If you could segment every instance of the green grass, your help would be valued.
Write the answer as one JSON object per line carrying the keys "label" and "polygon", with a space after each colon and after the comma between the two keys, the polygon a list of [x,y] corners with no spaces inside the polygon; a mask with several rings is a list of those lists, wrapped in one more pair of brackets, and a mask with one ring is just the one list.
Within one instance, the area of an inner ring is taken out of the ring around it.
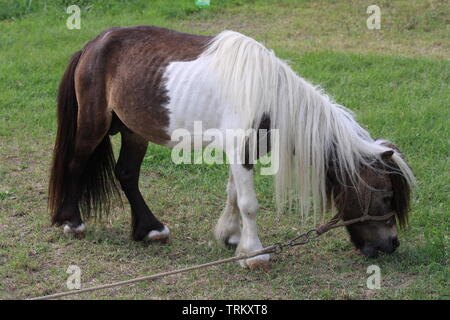
{"label": "green grass", "polygon": [[[66,290],[67,266],[75,264],[81,267],[83,287],[151,274],[232,256],[233,252],[216,243],[211,232],[225,203],[225,189],[228,171],[227,166],[173,165],[170,159],[170,150],[151,144],[144,161],[141,179],[141,189],[149,205],[159,218],[172,229],[171,242],[167,245],[136,243],[129,239],[130,221],[128,204],[123,210],[118,206],[102,224],[89,220],[87,237],[82,241],[64,237],[60,229],[51,228],[46,208],[48,171],[55,134],[55,99],[58,83],[70,55],[105,28],[124,25],[153,24],[192,32],[213,33],[226,28],[246,33],[274,49],[278,56],[288,60],[299,74],[316,84],[321,84],[337,101],[353,110],[359,120],[373,135],[394,141],[406,155],[419,182],[408,228],[400,234],[401,246],[395,254],[374,259],[367,259],[356,254],[343,229],[327,234],[317,242],[273,256],[271,271],[250,272],[232,264],[175,276],[149,283],[85,294],[81,298],[173,299],[178,298],[208,299],[246,298],[271,299],[449,299],[449,169],[450,67],[448,51],[449,27],[445,1],[379,1],[382,12],[382,30],[369,32],[365,27],[367,1],[279,1],[276,6],[265,0],[243,1],[212,1],[212,8],[200,10],[190,1],[104,1],[78,2],[82,8],[82,30],[67,30],[64,1],[32,1],[32,6],[26,8],[26,1],[6,1],[0,12],[0,191],[0,298],[24,298]],[[311,226],[303,225],[295,214],[274,215],[271,178],[256,175],[256,186],[261,209],[258,219],[260,237],[265,245],[288,239]],[[382,275],[381,290],[366,289],[367,267],[372,264],[380,265]],[[113,137],[115,148],[119,147],[119,137]]]}

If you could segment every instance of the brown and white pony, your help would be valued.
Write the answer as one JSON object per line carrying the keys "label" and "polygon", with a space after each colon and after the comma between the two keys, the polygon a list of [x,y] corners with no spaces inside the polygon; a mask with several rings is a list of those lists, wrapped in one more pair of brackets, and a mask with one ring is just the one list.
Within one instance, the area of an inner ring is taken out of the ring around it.
{"label": "brown and white pony", "polygon": [[[414,182],[413,174],[396,147],[386,141],[374,140],[354,119],[350,111],[335,103],[323,92],[300,77],[286,64],[260,43],[237,32],[225,31],[215,36],[194,35],[152,26],[138,26],[108,29],[86,44],[82,50],[74,54],[60,83],[58,98],[58,128],[49,188],[49,203],[53,225],[64,225],[64,232],[80,236],[86,230],[81,218],[96,212],[107,212],[111,194],[117,191],[113,176],[117,178],[131,206],[132,216],[132,236],[134,240],[167,240],[170,230],[156,218],[146,204],[138,188],[140,168],[149,141],[174,148],[173,133],[181,129],[188,135],[194,135],[194,122],[201,121],[203,133],[212,129],[219,132],[257,128],[277,132],[277,139],[270,139],[272,150],[277,150],[278,168],[274,175],[276,198],[279,210],[295,203],[301,215],[320,214],[331,208],[338,209],[344,221],[360,216],[364,211],[373,216],[381,216],[394,210],[397,216],[385,221],[357,223],[348,227],[351,240],[364,254],[372,256],[380,252],[393,252],[398,245],[396,219],[402,226],[406,223],[411,187]],[[257,234],[256,218],[258,207],[253,181],[253,168],[248,149],[243,148],[249,139],[239,139],[237,144],[217,144],[228,155],[245,153],[245,163],[231,163],[226,205],[215,229],[215,236],[224,243],[237,246],[237,254],[263,249]],[[115,163],[109,136],[120,132],[122,138],[119,159]],[[269,254],[241,261],[241,266],[252,267],[268,264]]]}

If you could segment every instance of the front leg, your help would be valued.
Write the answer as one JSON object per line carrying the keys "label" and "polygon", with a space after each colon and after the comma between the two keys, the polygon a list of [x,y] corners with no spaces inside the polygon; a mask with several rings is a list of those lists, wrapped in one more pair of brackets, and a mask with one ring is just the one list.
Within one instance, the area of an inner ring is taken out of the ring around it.
{"label": "front leg", "polygon": [[[242,232],[240,241],[236,251],[237,255],[242,254],[246,254],[263,249],[263,247],[257,233],[257,227],[256,220],[258,209],[258,204],[254,187],[253,176],[253,170],[245,167],[239,164],[233,164],[231,167],[237,194],[237,202],[241,216],[242,222]],[[260,267],[268,268],[270,256],[269,253],[251,258],[239,261],[240,265],[252,269]]]}
{"label": "front leg", "polygon": [[241,236],[241,230],[239,213],[239,209],[237,203],[237,194],[234,182],[233,176],[230,169],[229,181],[227,187],[227,201],[224,209],[216,225],[214,233],[217,239],[221,242],[231,246],[236,246],[239,244]]}

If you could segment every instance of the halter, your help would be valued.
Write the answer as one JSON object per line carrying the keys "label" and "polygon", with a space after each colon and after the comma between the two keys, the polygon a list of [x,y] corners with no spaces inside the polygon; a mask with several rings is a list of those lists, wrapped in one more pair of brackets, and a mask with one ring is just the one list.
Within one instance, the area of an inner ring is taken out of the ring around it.
{"label": "halter", "polygon": [[368,191],[364,193],[364,197],[366,205],[363,209],[363,215],[360,217],[340,222],[339,221],[343,219],[340,212],[334,216],[327,222],[323,224],[318,226],[315,230],[319,236],[320,235],[332,229],[343,226],[347,226],[352,224],[364,222],[369,221],[387,221],[395,215],[395,211],[392,211],[382,216],[373,216],[369,215],[369,210],[372,198],[372,192],[382,192],[382,190],[375,190],[373,191]]}

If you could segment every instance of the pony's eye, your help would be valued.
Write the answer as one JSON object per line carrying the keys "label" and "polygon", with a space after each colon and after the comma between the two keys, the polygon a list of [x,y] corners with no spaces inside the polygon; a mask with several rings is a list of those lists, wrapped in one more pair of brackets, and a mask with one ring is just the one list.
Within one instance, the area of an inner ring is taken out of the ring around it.
{"label": "pony's eye", "polygon": [[391,226],[395,223],[395,219],[393,218],[391,218],[386,221],[386,225]]}

